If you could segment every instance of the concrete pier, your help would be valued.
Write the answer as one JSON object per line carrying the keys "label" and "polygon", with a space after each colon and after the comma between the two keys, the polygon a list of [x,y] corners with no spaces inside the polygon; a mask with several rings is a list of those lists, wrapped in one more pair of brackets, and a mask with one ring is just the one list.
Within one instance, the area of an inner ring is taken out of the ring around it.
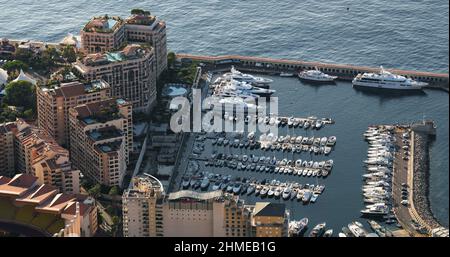
{"label": "concrete pier", "polygon": [[[277,73],[284,72],[298,72],[299,70],[312,69],[316,67],[320,70],[329,74],[338,76],[339,79],[344,80],[352,80],[357,74],[367,72],[378,72],[380,68],[342,64],[336,64],[317,62],[313,62],[298,60],[290,60],[255,57],[233,55],[219,56],[205,56],[185,54],[177,54],[177,59],[182,62],[189,61],[198,61],[216,67],[222,67],[233,65],[244,71],[251,72]],[[449,91],[449,74],[416,71],[395,69],[385,69],[393,73],[409,77],[413,79],[429,83],[429,88],[434,88]]]}

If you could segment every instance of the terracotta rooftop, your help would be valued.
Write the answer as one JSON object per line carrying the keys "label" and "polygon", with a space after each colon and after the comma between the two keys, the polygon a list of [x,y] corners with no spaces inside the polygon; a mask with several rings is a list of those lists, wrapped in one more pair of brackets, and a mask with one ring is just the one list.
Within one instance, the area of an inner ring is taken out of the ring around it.
{"label": "terracotta rooftop", "polygon": [[58,193],[58,190],[54,187],[47,185],[43,185],[34,187],[33,189],[29,191],[21,197],[16,199],[16,202],[27,203],[41,204],[48,199],[53,197],[54,196]]}
{"label": "terracotta rooftop", "polygon": [[76,200],[74,196],[72,195],[65,194],[59,193],[54,198],[50,199],[49,199],[40,205],[36,207],[36,210],[45,212],[56,213],[61,213],[69,203]]}
{"label": "terracotta rooftop", "polygon": [[[75,215],[76,209],[76,202],[74,201],[75,202],[70,202],[63,211],[62,214],[73,215]],[[84,214],[92,208],[92,207],[81,202],[79,202],[79,207],[80,215],[83,216],[84,216]]]}
{"label": "terracotta rooftop", "polygon": [[108,100],[96,101],[98,102],[93,102],[86,104],[80,105],[74,108],[77,112],[79,118],[84,118],[97,114],[101,110],[117,103],[115,99],[106,99]]}
{"label": "terracotta rooftop", "polygon": [[35,185],[37,181],[37,178],[31,175],[27,174],[18,174],[8,181],[2,178],[1,180],[4,184],[0,184],[0,195],[20,196],[27,192],[30,188],[31,187]]}

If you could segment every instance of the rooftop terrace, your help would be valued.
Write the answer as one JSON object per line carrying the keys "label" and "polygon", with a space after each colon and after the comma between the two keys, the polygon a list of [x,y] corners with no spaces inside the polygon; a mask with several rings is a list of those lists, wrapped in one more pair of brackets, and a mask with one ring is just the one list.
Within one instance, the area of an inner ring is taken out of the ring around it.
{"label": "rooftop terrace", "polygon": [[100,151],[104,153],[111,153],[119,151],[122,144],[122,140],[116,140],[116,141],[105,143],[100,144],[96,145],[96,148]]}
{"label": "rooftop terrace", "polygon": [[99,141],[121,137],[123,135],[122,131],[114,127],[110,126],[109,127],[98,129],[88,132],[86,132],[89,137],[94,141]]}
{"label": "rooftop terrace", "polygon": [[111,63],[120,62],[137,59],[144,57],[149,51],[148,47],[143,45],[133,44],[129,44],[119,51],[109,52],[101,54],[101,53],[90,54],[81,60],[80,63],[87,66],[97,66],[106,65]]}
{"label": "rooftop terrace", "polygon": [[86,93],[93,93],[110,87],[106,81],[102,80],[92,80],[94,81],[84,82],[76,81],[67,83],[63,83],[59,84],[55,83],[53,84],[42,86],[41,87],[44,92],[50,92],[58,96],[63,96],[67,98],[79,95],[82,95]]}
{"label": "rooftop terrace", "polygon": [[95,17],[90,20],[84,27],[83,29],[86,33],[87,32],[110,33],[115,31],[116,30],[123,24],[123,20],[119,17],[116,16],[110,17],[106,15],[105,16]]}
{"label": "rooftop terrace", "polygon": [[127,102],[121,99],[109,99],[107,100],[99,101],[86,104],[78,106],[74,108],[78,114],[78,119],[86,125],[90,125],[98,123],[103,123],[121,118],[120,112],[118,106],[126,104]]}

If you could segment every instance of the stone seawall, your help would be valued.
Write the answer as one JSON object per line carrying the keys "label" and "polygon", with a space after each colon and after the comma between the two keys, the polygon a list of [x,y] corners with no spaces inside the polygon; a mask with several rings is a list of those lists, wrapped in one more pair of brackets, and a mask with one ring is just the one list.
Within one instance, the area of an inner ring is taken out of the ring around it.
{"label": "stone seawall", "polygon": [[441,227],[441,226],[434,216],[431,209],[430,205],[429,196],[429,179],[430,175],[429,158],[429,135],[425,133],[415,132],[414,135],[414,159],[413,182],[413,197],[414,205],[415,209],[422,219],[426,224],[429,229],[433,229]]}

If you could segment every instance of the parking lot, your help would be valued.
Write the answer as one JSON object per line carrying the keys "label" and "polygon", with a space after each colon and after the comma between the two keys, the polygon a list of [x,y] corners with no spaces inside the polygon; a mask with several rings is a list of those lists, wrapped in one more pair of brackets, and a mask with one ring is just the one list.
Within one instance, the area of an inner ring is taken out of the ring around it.
{"label": "parking lot", "polygon": [[[410,204],[412,200],[411,190],[412,186],[408,180],[413,171],[408,169],[413,166],[409,167],[409,163],[411,159],[410,153],[411,153],[410,145],[411,141],[402,137],[406,130],[399,127],[396,132],[396,148],[398,149],[394,161],[394,166],[392,188],[392,194],[394,211],[397,218],[402,227],[408,232],[410,236],[421,236],[421,234],[417,232],[413,219],[410,212]],[[408,203],[406,204],[401,204],[405,199]]]}

